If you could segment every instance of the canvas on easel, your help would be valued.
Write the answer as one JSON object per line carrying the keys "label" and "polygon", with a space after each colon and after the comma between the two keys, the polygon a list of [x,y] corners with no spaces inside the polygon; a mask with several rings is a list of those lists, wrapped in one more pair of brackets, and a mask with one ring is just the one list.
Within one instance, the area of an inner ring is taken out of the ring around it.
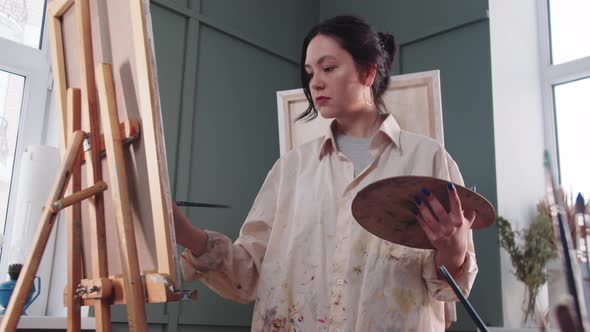
{"label": "canvas on easel", "polygon": [[[140,130],[141,139],[126,146],[124,153],[126,163],[132,212],[140,262],[140,271],[165,273],[178,285],[177,262],[171,204],[171,198],[158,89],[148,1],[139,0],[128,1],[114,0],[92,1],[84,0],[53,1],[49,5],[50,13],[53,8],[53,31],[57,38],[51,47],[56,52],[63,52],[63,57],[51,56],[56,79],[54,83],[58,103],[65,104],[64,91],[68,88],[80,88],[82,96],[82,125],[89,123],[84,107],[95,110],[103,105],[98,104],[94,72],[96,64],[105,63],[112,64],[117,109],[120,121],[132,128],[136,120]],[[111,275],[121,274],[120,257],[113,220],[111,200],[108,191],[104,193],[106,246],[108,255],[108,270]],[[88,5],[90,27],[82,27],[77,6]],[[86,274],[92,274],[93,267],[89,255],[91,241],[84,241],[85,268]],[[92,208],[87,204],[83,204],[83,221],[91,220]],[[91,227],[83,225],[84,239],[91,239]],[[103,160],[101,167],[103,178],[108,179],[107,166]],[[82,176],[82,188],[88,182],[89,176]],[[87,166],[83,164],[83,175]],[[82,46],[90,43],[91,48]]]}
{"label": "canvas on easel", "polygon": [[[432,138],[444,145],[442,113],[440,89],[440,74],[438,70],[391,76],[389,85],[383,96],[384,102],[389,112],[393,114],[402,129]],[[320,115],[312,121],[307,122],[304,120],[294,121],[309,105],[302,89],[277,91],[278,120],[280,148],[281,155],[288,151],[325,133],[331,120],[322,118]]]}

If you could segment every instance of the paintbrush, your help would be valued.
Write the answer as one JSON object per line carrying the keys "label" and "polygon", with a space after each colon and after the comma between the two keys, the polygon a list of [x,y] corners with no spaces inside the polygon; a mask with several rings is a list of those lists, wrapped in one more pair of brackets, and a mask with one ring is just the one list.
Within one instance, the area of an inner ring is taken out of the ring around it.
{"label": "paintbrush", "polygon": [[451,287],[470,316],[472,320],[477,326],[480,332],[487,332],[488,330],[482,319],[480,317],[477,312],[471,304],[464,295],[444,265],[440,265],[438,268],[441,273],[447,281]]}
{"label": "paintbrush", "polygon": [[587,276],[590,276],[590,255],[588,239],[586,231],[588,230],[585,215],[585,205],[584,198],[580,192],[577,196],[575,204],[575,214],[576,224],[579,225],[581,224],[580,229],[580,236],[583,240],[584,246],[584,252],[581,254],[585,256],[585,263],[587,271]]}
{"label": "paintbrush", "polygon": [[544,152],[544,163],[546,182],[546,187],[547,201],[552,217],[554,226],[556,229],[556,235],[560,237],[561,251],[565,272],[567,289],[573,300],[573,317],[574,321],[571,323],[578,326],[577,331],[585,331],[584,319],[585,315],[582,315],[580,295],[574,272],[575,257],[573,257],[570,248],[572,248],[572,241],[567,218],[567,214],[562,213],[565,211],[562,197],[559,194],[553,174],[548,151]]}
{"label": "paintbrush", "polygon": [[230,206],[228,205],[217,204],[205,203],[194,202],[182,201],[177,201],[175,202],[177,206],[197,207],[212,208],[230,208]]}

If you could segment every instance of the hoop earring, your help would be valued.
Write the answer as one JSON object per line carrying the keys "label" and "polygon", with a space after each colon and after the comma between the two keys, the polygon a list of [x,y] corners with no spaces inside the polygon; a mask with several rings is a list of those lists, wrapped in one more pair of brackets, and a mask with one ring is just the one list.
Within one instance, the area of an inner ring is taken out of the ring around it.
{"label": "hoop earring", "polygon": [[365,93],[365,88],[363,88],[363,96],[364,100],[367,105],[371,106],[373,105],[373,101],[371,99],[371,102],[368,101],[366,96]]}

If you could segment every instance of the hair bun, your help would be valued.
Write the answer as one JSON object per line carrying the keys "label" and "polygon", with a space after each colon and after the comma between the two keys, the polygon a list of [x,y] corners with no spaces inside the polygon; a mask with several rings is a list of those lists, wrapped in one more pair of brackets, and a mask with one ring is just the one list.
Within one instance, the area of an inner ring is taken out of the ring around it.
{"label": "hair bun", "polygon": [[387,55],[388,60],[387,63],[387,67],[389,68],[393,62],[395,57],[395,55],[397,48],[393,35],[389,33],[386,33],[378,32],[381,47]]}

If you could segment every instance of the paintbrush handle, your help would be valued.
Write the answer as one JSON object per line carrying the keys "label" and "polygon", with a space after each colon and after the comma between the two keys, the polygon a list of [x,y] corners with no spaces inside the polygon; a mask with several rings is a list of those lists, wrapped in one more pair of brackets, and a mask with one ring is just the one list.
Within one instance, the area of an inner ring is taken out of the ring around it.
{"label": "paintbrush handle", "polygon": [[204,203],[194,202],[181,201],[177,201],[175,202],[177,206],[197,207],[214,208],[229,208],[231,207],[227,205],[217,204]]}
{"label": "paintbrush handle", "polygon": [[454,280],[444,265],[440,265],[439,270],[445,278],[467,311],[471,317],[473,321],[477,326],[481,332],[488,332],[488,330],[484,323],[476,311],[467,299],[463,294]]}

